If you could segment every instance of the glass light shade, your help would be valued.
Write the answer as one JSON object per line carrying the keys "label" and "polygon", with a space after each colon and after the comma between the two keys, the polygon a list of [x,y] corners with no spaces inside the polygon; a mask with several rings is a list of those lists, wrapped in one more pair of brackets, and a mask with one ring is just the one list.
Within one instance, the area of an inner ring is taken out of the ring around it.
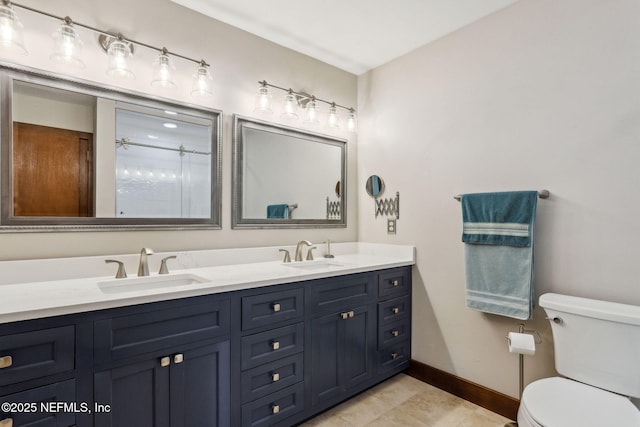
{"label": "glass light shade", "polygon": [[311,125],[319,125],[319,110],[317,106],[317,102],[313,98],[308,101],[305,107],[305,113],[304,122]]}
{"label": "glass light shade", "polygon": [[23,32],[23,25],[22,25],[10,4],[0,4],[0,46],[4,49],[11,52],[23,54],[28,53],[24,45]]}
{"label": "glass light shade", "polygon": [[355,111],[351,110],[347,118],[347,120],[346,127],[349,132],[357,132],[357,117]]}
{"label": "glass light shade", "polygon": [[331,105],[329,109],[327,123],[330,128],[337,129],[340,127],[339,122],[339,118],[337,113],[337,109],[335,105]]}
{"label": "glass light shade", "polygon": [[198,96],[211,96],[212,94],[213,79],[208,65],[203,62],[201,62],[193,76],[193,79],[191,95]]}
{"label": "glass light shade", "polygon": [[83,43],[74,27],[71,23],[65,22],[53,33],[54,43],[54,52],[51,56],[52,60],[82,68],[86,67],[80,57],[82,50]]}
{"label": "glass light shade", "polygon": [[287,120],[297,120],[298,116],[297,112],[298,108],[298,102],[296,96],[292,93],[286,93],[284,100],[283,111],[280,118]]}
{"label": "glass light shade", "polygon": [[153,66],[153,78],[150,85],[157,87],[172,88],[176,86],[173,80],[173,73],[175,69],[170,58],[165,50],[163,50],[154,61]]}
{"label": "glass light shade", "polygon": [[109,59],[107,73],[110,76],[118,78],[136,78],[129,66],[129,59],[132,55],[131,49],[129,44],[123,40],[115,39],[109,43],[107,51],[108,57]]}
{"label": "glass light shade", "polygon": [[272,113],[271,103],[272,97],[269,91],[267,86],[261,85],[258,90],[255,102],[254,111],[258,112],[267,113]]}

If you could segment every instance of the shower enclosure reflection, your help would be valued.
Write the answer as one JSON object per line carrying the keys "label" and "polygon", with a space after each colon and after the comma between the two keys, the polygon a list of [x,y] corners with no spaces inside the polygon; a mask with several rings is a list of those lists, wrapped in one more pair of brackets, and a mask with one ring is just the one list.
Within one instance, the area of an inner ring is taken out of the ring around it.
{"label": "shower enclosure reflection", "polygon": [[208,122],[176,113],[160,115],[153,111],[145,111],[138,106],[127,104],[118,104],[116,108],[116,186],[115,215],[119,217],[138,218],[208,218],[211,213],[209,198],[211,191],[211,182],[208,176],[211,166],[210,145],[205,143],[211,139],[211,126]]}

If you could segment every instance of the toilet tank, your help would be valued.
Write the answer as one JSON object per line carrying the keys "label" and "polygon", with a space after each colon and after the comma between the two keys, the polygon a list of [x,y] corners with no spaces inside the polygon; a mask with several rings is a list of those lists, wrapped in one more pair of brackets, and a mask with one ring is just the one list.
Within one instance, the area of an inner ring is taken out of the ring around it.
{"label": "toilet tank", "polygon": [[627,396],[640,398],[640,306],[629,305],[549,293],[541,296],[539,302],[549,317],[551,322],[554,344],[556,370],[562,375],[587,384]]}

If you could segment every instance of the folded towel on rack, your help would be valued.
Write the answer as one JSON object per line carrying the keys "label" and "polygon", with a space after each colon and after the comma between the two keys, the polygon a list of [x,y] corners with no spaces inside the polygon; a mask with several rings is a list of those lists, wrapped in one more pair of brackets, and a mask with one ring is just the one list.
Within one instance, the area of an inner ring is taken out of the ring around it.
{"label": "folded towel on rack", "polygon": [[267,219],[289,219],[289,204],[275,204],[273,205],[267,205]]}
{"label": "folded towel on rack", "polygon": [[537,192],[533,191],[516,192],[486,193],[463,195],[461,199],[463,218],[463,233],[462,240],[465,244],[466,299],[467,307],[481,311],[525,320],[531,318],[534,301],[534,250],[534,224],[537,201]]}

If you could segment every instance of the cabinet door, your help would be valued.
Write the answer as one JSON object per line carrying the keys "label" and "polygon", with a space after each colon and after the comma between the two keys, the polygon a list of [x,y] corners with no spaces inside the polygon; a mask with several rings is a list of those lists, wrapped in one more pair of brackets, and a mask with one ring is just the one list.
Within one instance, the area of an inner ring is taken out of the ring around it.
{"label": "cabinet door", "polygon": [[341,317],[341,312],[335,312],[311,319],[311,346],[310,359],[312,405],[317,405],[334,398],[341,393],[342,383],[340,379],[342,375],[341,366],[341,360],[343,352],[342,328],[345,321]]}
{"label": "cabinet door", "polygon": [[348,313],[349,317],[343,322],[344,330],[344,353],[343,357],[345,386],[347,389],[363,381],[371,378],[373,374],[373,370],[375,354],[375,317],[376,311],[374,306],[364,306],[353,310]]}
{"label": "cabinet door", "polygon": [[316,405],[336,399],[351,387],[372,377],[375,354],[375,307],[371,305],[366,305],[350,310],[345,310],[332,313],[312,319],[311,334],[311,382],[312,404]]}
{"label": "cabinet door", "polygon": [[170,423],[169,383],[170,373],[170,366],[163,366],[156,358],[122,367],[96,373],[94,377],[95,400],[97,404],[109,405],[110,411],[95,414],[95,427],[168,427]]}
{"label": "cabinet door", "polygon": [[229,374],[230,368],[229,341],[197,348],[186,352],[172,355],[171,376],[171,425],[175,427],[197,427],[201,426],[214,427],[228,427],[230,423],[230,379]]}

